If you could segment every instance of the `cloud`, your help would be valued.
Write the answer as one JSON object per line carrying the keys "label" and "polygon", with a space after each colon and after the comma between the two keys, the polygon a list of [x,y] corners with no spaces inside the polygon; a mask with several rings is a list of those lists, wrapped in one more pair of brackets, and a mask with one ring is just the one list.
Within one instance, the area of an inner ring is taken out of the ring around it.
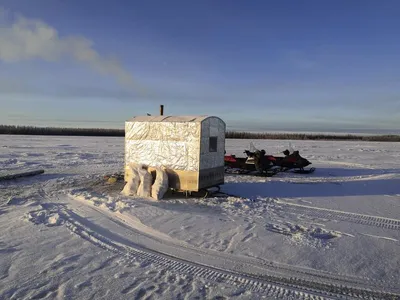
{"label": "cloud", "polygon": [[20,15],[13,16],[3,9],[0,8],[0,61],[7,63],[16,63],[28,60],[40,59],[46,61],[53,62],[68,58],[80,63],[88,66],[95,71],[101,74],[112,76],[117,79],[120,84],[133,88],[133,79],[130,73],[122,67],[117,60],[110,58],[104,57],[93,48],[93,42],[85,37],[79,36],[59,36],[57,30],[44,22],[40,20],[26,18]]}

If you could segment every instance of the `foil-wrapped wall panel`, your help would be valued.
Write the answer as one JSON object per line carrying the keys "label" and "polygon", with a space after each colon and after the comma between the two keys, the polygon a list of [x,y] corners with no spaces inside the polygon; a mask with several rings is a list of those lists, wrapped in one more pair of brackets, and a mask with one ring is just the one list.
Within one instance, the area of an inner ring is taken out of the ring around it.
{"label": "foil-wrapped wall panel", "polygon": [[167,168],[178,170],[195,171],[199,171],[200,143],[200,123],[141,122],[126,122],[125,155],[125,159],[126,163],[133,162],[141,163],[153,167],[159,167],[163,166]]}

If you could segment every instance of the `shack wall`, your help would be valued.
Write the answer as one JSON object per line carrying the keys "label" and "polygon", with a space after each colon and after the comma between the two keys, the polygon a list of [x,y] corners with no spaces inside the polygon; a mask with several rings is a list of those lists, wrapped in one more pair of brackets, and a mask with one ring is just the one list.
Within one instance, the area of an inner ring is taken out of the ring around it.
{"label": "shack wall", "polygon": [[201,130],[200,159],[199,188],[205,188],[216,185],[223,184],[224,182],[224,175],[225,171],[224,164],[225,140],[226,125],[221,119],[214,117],[206,118],[202,123]]}

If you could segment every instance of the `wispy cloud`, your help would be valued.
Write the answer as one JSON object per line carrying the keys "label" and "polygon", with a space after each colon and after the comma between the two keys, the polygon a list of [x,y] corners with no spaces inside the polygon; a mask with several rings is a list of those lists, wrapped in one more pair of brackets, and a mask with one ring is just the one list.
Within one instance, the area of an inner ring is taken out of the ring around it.
{"label": "wispy cloud", "polygon": [[71,59],[74,61],[88,66],[95,71],[101,74],[113,76],[120,83],[126,86],[133,88],[133,79],[129,71],[123,68],[117,60],[112,58],[104,57],[93,48],[93,42],[82,36],[60,36],[55,28],[38,19],[30,19],[20,15],[14,15],[0,8],[0,61],[7,63],[16,63],[28,60],[39,59],[51,62],[59,61],[63,59]]}

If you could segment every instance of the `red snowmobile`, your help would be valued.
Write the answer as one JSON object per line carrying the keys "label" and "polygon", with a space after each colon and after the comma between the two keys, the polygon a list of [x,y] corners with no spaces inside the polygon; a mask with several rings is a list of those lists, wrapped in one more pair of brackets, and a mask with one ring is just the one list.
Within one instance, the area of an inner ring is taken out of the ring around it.
{"label": "red snowmobile", "polygon": [[264,150],[259,150],[255,149],[255,151],[244,150],[247,157],[237,157],[234,155],[225,155],[225,166],[226,173],[241,174],[247,174],[256,173],[253,175],[266,176],[273,176],[280,172],[285,172],[291,169],[294,173],[309,174],[315,171],[315,168],[305,169],[304,168],[310,165],[310,161],[300,156],[299,151],[290,151],[286,149],[283,153],[286,156],[280,156],[266,155]]}

